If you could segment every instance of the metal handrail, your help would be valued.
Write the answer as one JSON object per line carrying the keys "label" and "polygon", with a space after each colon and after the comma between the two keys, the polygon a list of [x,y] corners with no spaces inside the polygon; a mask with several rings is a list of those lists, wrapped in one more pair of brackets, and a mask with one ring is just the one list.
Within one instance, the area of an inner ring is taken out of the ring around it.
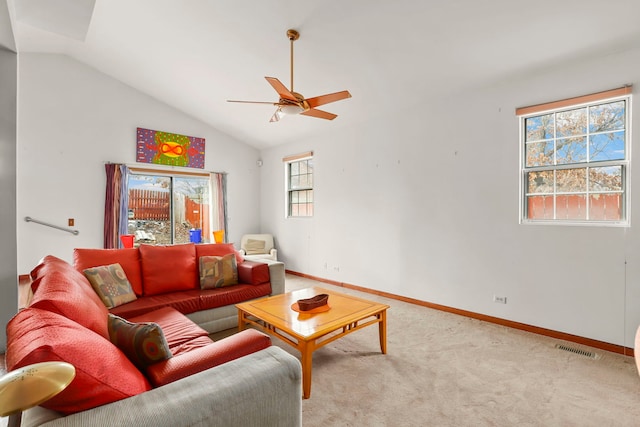
{"label": "metal handrail", "polygon": [[68,232],[74,235],[78,235],[79,231],[77,230],[66,228],[40,221],[32,218],[26,215],[25,220],[27,222],[32,222],[46,226],[60,230],[67,232]]}

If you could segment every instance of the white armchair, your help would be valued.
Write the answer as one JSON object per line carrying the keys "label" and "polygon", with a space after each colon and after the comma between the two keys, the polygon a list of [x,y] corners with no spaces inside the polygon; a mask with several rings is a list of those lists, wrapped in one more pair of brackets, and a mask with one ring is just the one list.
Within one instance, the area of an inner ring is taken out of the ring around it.
{"label": "white armchair", "polygon": [[239,251],[245,259],[252,260],[270,259],[271,260],[277,261],[277,251],[274,246],[274,240],[272,234],[247,234],[242,237]]}

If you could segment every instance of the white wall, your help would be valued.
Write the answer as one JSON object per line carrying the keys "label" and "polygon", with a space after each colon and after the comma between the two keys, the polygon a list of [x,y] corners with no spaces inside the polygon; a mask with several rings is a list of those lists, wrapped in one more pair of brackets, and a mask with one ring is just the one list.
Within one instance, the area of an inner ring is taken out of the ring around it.
{"label": "white wall", "polygon": [[[3,39],[0,43],[0,198],[0,247],[0,303],[0,324],[5,325],[17,311],[17,280],[16,231],[14,225],[16,221],[16,133],[17,93],[17,54],[4,48]],[[6,346],[6,328],[2,327],[0,331],[0,353],[4,353]],[[0,5],[0,16],[2,16],[2,8],[7,6]]]}
{"label": "white wall", "polygon": [[[611,89],[627,83],[640,84],[640,50],[635,50],[536,72],[481,88],[467,88],[438,101],[427,97],[418,105],[409,105],[395,117],[374,117],[367,123],[297,143],[263,150],[261,231],[275,234],[280,257],[290,270],[616,344],[633,348],[633,337],[640,320],[640,233],[637,228],[640,196],[640,171],[632,171],[632,228],[519,225],[519,151],[517,107]],[[315,182],[315,214],[313,218],[284,219],[284,178],[282,156],[314,150]],[[492,302],[494,293],[508,298],[506,306]],[[640,115],[634,115],[633,128],[640,129]],[[635,133],[632,146],[638,143],[640,132]]]}
{"label": "white wall", "polygon": [[[63,55],[19,54],[18,178],[18,269],[21,274],[28,273],[44,255],[51,254],[70,261],[74,247],[102,247],[105,187],[104,162],[135,163],[136,127],[142,127],[206,138],[205,171],[228,171],[229,241],[238,241],[246,231],[259,229],[259,195],[260,185],[256,161],[259,157],[257,150],[99,72]],[[65,227],[69,218],[75,218],[75,226],[80,232],[79,236],[24,221],[25,216]]]}

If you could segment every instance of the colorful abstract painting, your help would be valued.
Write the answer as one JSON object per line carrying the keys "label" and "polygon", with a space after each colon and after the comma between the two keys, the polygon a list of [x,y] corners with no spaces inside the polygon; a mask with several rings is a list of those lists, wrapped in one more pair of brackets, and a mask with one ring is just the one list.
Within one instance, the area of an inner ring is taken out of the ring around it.
{"label": "colorful abstract painting", "polygon": [[137,149],[136,162],[148,163],[196,168],[204,168],[205,152],[205,139],[177,134],[141,128],[137,128]]}

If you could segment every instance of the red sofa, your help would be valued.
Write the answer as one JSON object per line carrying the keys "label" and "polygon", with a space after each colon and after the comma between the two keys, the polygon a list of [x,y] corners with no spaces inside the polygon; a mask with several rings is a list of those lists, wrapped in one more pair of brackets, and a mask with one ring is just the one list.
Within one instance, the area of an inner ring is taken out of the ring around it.
{"label": "red sofa", "polygon": [[[185,244],[181,245],[163,246],[142,245],[138,248],[124,249],[75,249],[73,255],[75,268],[81,272],[88,268],[117,263],[121,265],[137,297],[135,301],[110,309],[112,313],[125,318],[141,315],[158,308],[169,306],[181,312],[210,333],[231,328],[237,325],[237,311],[234,304],[248,300],[284,292],[284,265],[280,262],[267,263],[244,260],[235,249],[233,244]],[[202,290],[200,289],[198,260],[204,256],[224,256],[232,253],[236,255],[238,278],[238,285]]]}
{"label": "red sofa", "polygon": [[[76,367],[76,376],[68,388],[42,405],[64,416],[110,404],[163,387],[237,359],[263,351],[273,352],[270,337],[255,330],[246,330],[215,342],[210,339],[207,332],[184,315],[230,305],[249,299],[267,295],[271,292],[268,265],[246,261],[238,263],[239,284],[222,288],[200,290],[196,258],[202,256],[233,252],[233,245],[188,245],[165,247],[148,247],[112,250],[76,249],[74,255],[75,267],[54,256],[46,256],[31,273],[33,294],[29,306],[19,312],[7,325],[7,342],[6,363],[8,371],[42,361],[67,361]],[[168,359],[142,366],[136,364],[123,347],[112,343],[110,312],[81,271],[85,268],[120,263],[137,296],[137,300],[112,308],[111,312],[137,326],[153,322],[159,326],[170,352]]]}

